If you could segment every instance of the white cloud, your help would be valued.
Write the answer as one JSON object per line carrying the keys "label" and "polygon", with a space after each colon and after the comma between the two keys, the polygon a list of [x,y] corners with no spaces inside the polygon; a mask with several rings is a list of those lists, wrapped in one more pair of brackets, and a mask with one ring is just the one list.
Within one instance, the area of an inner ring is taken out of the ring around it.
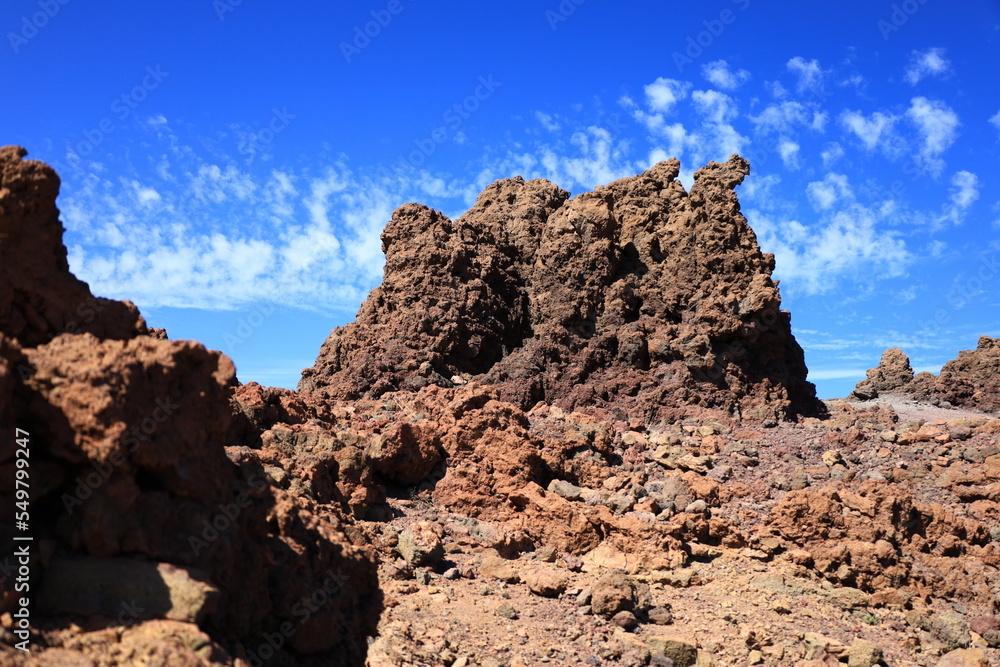
{"label": "white cloud", "polygon": [[787,61],[787,68],[791,71],[797,74],[798,78],[796,88],[799,93],[807,91],[813,91],[821,89],[824,73],[816,59],[807,61],[801,57],[797,56]]}
{"label": "white cloud", "polygon": [[99,295],[131,299],[145,309],[159,306],[234,309],[264,300],[312,310],[352,312],[380,278],[383,260],[379,236],[393,209],[406,201],[466,197],[464,189],[425,172],[356,174],[338,161],[318,174],[273,170],[269,172],[245,171],[235,163],[212,164],[191,149],[177,153],[180,157],[171,163],[150,156],[147,165],[129,163],[127,170],[142,176],[117,182],[103,177],[85,161],[62,171],[63,187],[60,198],[72,270]]}
{"label": "white cloud", "polygon": [[526,178],[545,178],[567,189],[580,188],[592,188],[635,173],[644,166],[627,158],[629,142],[614,138],[606,128],[590,126],[573,132],[568,141],[542,145],[529,152],[510,152],[481,171],[475,180],[475,187],[479,189],[497,179],[519,174]]}
{"label": "white cloud", "polygon": [[725,123],[733,119],[737,114],[735,103],[728,95],[713,90],[703,91],[699,90],[692,93],[692,100],[696,108],[704,115],[707,122],[718,123]]}
{"label": "white cloud", "polygon": [[840,143],[834,142],[827,145],[825,149],[820,153],[824,168],[828,168],[846,154]]}
{"label": "white cloud", "polygon": [[862,142],[867,151],[874,151],[878,146],[888,150],[889,141],[893,134],[893,128],[899,117],[875,111],[871,116],[867,117],[856,111],[844,111],[840,117],[841,123]]}
{"label": "white cloud", "polygon": [[686,98],[691,84],[672,79],[660,78],[644,87],[644,89],[649,107],[656,112],[668,113],[677,102]]}
{"label": "white cloud", "polygon": [[905,73],[905,80],[912,85],[916,85],[920,80],[929,76],[943,76],[951,71],[951,63],[945,56],[945,50],[941,48],[931,48],[924,52],[912,51],[910,62]]}
{"label": "white cloud", "polygon": [[556,132],[560,130],[561,126],[554,116],[537,110],[535,113],[536,118],[545,129],[550,132]]}
{"label": "white cloud", "polygon": [[995,126],[1000,131],[1000,110],[996,114],[989,119],[989,122]]}
{"label": "white cloud", "polygon": [[911,105],[907,112],[908,119],[916,126],[922,142],[921,150],[916,157],[917,161],[930,172],[937,174],[944,168],[944,162],[940,157],[957,139],[957,130],[960,124],[957,114],[946,103],[921,97],[916,97],[911,100]]}
{"label": "white cloud", "polygon": [[957,225],[963,222],[969,208],[979,198],[979,180],[976,174],[962,170],[955,173],[951,180],[949,203],[943,207],[942,215],[935,221],[939,225],[949,222]]}
{"label": "white cloud", "polygon": [[888,227],[885,211],[852,202],[827,210],[818,221],[808,225],[795,220],[775,220],[756,210],[747,211],[747,216],[757,233],[762,249],[776,255],[776,276],[782,280],[783,288],[813,294],[829,292],[837,287],[846,277],[869,283],[875,278],[885,278],[903,275],[912,258],[899,234]]}
{"label": "white cloud", "polygon": [[828,173],[823,180],[809,183],[806,190],[807,195],[814,207],[820,210],[829,210],[836,204],[853,201],[854,197],[853,191],[845,174]]}
{"label": "white cloud", "polygon": [[711,83],[717,87],[726,90],[733,90],[737,88],[750,78],[750,73],[742,69],[734,71],[730,69],[729,64],[724,60],[717,60],[703,66],[702,71],[703,76]]}
{"label": "white cloud", "polygon": [[779,154],[786,168],[793,169],[797,169],[799,165],[798,162],[798,156],[800,148],[799,144],[787,139],[783,139],[779,142],[778,149]]}

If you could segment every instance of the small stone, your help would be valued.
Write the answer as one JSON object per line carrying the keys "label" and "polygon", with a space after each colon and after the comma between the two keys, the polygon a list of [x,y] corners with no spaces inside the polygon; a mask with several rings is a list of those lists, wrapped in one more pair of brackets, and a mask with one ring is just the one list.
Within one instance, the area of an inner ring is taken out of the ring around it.
{"label": "small stone", "polygon": [[531,592],[544,597],[557,597],[565,591],[567,583],[567,579],[565,574],[550,567],[534,567],[525,572],[522,578]]}
{"label": "small stone", "polygon": [[673,621],[672,613],[670,609],[662,606],[658,606],[649,610],[648,614],[648,618],[651,623],[658,625],[670,625]]}
{"label": "small stone", "polygon": [[969,626],[962,615],[950,610],[934,618],[931,622],[931,634],[943,643],[964,648],[969,646],[971,639],[969,632]]}
{"label": "small stone", "polygon": [[748,664],[753,665],[761,664],[764,661],[762,651],[754,649],[750,651],[748,657]]}
{"label": "small stone", "polygon": [[958,649],[945,654],[937,664],[936,667],[989,667],[989,661],[985,653],[978,649]]}
{"label": "small stone", "polygon": [[844,609],[848,609],[867,606],[870,601],[870,595],[858,589],[850,587],[843,587],[834,589],[828,592],[826,596],[832,603]]}
{"label": "small stone", "polygon": [[976,617],[970,621],[970,630],[980,635],[989,647],[994,648],[1000,648],[1000,617],[994,616]]}
{"label": "small stone", "polygon": [[638,621],[633,613],[629,611],[620,611],[612,617],[612,622],[627,631],[630,631],[638,625]]}
{"label": "small stone", "polygon": [[584,564],[582,559],[576,556],[569,554],[565,554],[562,558],[563,563],[568,570],[572,572],[580,572]]}
{"label": "small stone", "polygon": [[453,567],[446,570],[442,575],[444,579],[451,580],[455,580],[460,578],[461,574],[458,568]]}
{"label": "small stone", "polygon": [[649,664],[650,667],[674,667],[674,661],[659,652],[655,652],[651,654]]}
{"label": "small stone", "polygon": [[832,468],[839,464],[843,464],[844,460],[840,451],[838,450],[829,450],[824,452],[821,458],[823,463],[828,467]]}
{"label": "small stone", "polygon": [[643,613],[651,606],[651,598],[648,584],[638,583],[620,571],[613,571],[603,577],[594,585],[591,600],[591,605],[594,613],[609,619],[621,610]]}
{"label": "small stone", "polygon": [[704,513],[708,508],[707,504],[703,499],[699,499],[694,501],[686,506],[684,511],[687,513]]}
{"label": "small stone", "polygon": [[442,528],[437,524],[425,521],[420,521],[405,529],[400,533],[397,546],[397,550],[407,563],[413,567],[434,564],[441,559],[444,553],[442,541]]}
{"label": "small stone", "polygon": [[849,650],[848,659],[848,667],[872,667],[878,664],[882,657],[883,652],[880,646],[872,642],[860,639],[856,639],[852,643]]}
{"label": "small stone", "polygon": [[496,614],[501,617],[511,620],[517,620],[519,617],[517,610],[508,602],[504,602],[496,608]]}
{"label": "small stone", "polygon": [[548,491],[551,492],[568,500],[575,501],[580,499],[584,489],[574,485],[566,481],[557,479],[551,481],[548,486]]}

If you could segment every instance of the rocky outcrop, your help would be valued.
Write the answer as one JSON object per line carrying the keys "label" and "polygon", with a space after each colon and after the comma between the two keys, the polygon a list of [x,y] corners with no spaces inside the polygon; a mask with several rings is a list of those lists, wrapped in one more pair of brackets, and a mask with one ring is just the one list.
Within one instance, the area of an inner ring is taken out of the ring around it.
{"label": "rocky outcrop", "polygon": [[856,385],[852,395],[861,400],[871,400],[878,397],[882,393],[902,391],[914,377],[914,372],[907,356],[900,348],[890,348],[883,352],[879,365],[867,371],[867,377]]}
{"label": "rocky outcrop", "polygon": [[[272,484],[259,457],[247,446],[225,446],[231,430],[234,369],[231,360],[196,343],[149,335],[137,310],[129,304],[99,299],[69,273],[55,201],[59,183],[51,168],[23,159],[24,149],[0,148],[0,374],[0,469],[5,482],[0,488],[0,545],[13,544],[15,432],[27,438],[31,453],[31,532],[34,538],[31,591],[41,591],[31,625],[42,630],[59,664],[137,664],[149,655],[172,656],[173,664],[225,664],[277,654],[297,664],[362,664],[382,606],[372,555],[346,538],[347,519],[333,506],[319,511],[314,502]],[[111,646],[70,643],[60,649],[59,634],[82,623],[88,627],[134,625]],[[270,409],[282,418],[306,409],[297,401],[265,396],[255,410],[241,414],[248,429]],[[0,611],[11,611],[17,600],[13,577],[0,579]],[[196,656],[184,638],[190,634],[204,648]],[[0,561],[12,555],[5,545]],[[111,592],[129,596],[118,601]]]}
{"label": "rocky outcrop", "polygon": [[55,202],[60,184],[59,176],[43,162],[22,159],[28,151],[18,146],[0,147],[0,254],[4,259],[0,266],[0,331],[18,339],[23,346],[32,347],[47,342],[61,333],[91,333],[102,339],[127,339],[147,332],[145,323],[133,304],[92,296],[87,284],[79,280],[69,272],[67,254],[62,238],[64,231]]}
{"label": "rocky outcrop", "polygon": [[945,401],[953,405],[993,412],[1000,410],[1000,338],[980,336],[976,350],[962,350],[957,358],[945,364],[938,376],[928,373],[919,373],[907,388],[907,392],[916,400],[929,401]]}
{"label": "rocky outcrop", "polygon": [[396,210],[381,237],[386,258],[384,283],[372,292],[353,323],[332,331],[312,368],[304,370],[300,392],[331,399],[355,399],[435,385],[449,387],[476,380],[496,387],[502,399],[527,410],[540,401],[567,409],[580,408],[618,419],[656,420],[659,410],[682,404],[721,409],[754,419],[783,418],[819,411],[813,386],[807,382],[802,352],[791,333],[789,313],[781,311],[772,255],[761,252],[733,191],[749,172],[749,163],[735,155],[726,164],[711,163],[697,172],[690,193],[677,180],[679,161],[662,162],[643,173],[574,197],[545,180],[504,179],[486,188],[470,211],[454,222],[427,207],[409,203]]}

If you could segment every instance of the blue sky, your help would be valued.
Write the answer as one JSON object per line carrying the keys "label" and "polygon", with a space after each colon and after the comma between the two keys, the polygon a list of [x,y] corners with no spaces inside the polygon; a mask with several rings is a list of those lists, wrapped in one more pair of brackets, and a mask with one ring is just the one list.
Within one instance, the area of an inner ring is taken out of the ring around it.
{"label": "blue sky", "polygon": [[1000,4],[997,0],[809,3],[722,0],[700,3],[574,1],[438,4],[413,0],[277,4],[251,0],[182,0],[170,3],[87,3],[77,0],[7,0],[0,10],[0,56],[8,94],[0,110],[0,142],[20,144],[58,168],[64,180],[60,200],[72,268],[98,295],[135,300],[152,326],[165,326],[172,338],[194,338],[235,358],[240,379],[293,388],[331,328],[348,322],[382,273],[379,233],[395,206],[415,200],[457,217],[485,184],[510,175],[547,178],[576,194],[677,155],[685,184],[702,164],[739,152],[752,162],[752,173],[737,192],[764,251],[775,252],[783,299],[821,397],[844,396],[887,346],[902,346],[918,370],[935,370],[984,334],[1000,336],[1000,87]]}

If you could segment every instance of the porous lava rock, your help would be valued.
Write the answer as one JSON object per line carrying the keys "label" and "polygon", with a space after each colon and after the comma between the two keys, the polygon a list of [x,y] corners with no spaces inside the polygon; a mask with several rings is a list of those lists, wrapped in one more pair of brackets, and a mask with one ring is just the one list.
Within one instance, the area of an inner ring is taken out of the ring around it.
{"label": "porous lava rock", "polygon": [[95,297],[87,284],[79,280],[69,271],[66,248],[61,240],[64,231],[55,202],[60,185],[59,176],[47,165],[38,161],[23,159],[28,151],[18,146],[0,147],[0,283],[0,331],[18,339],[21,345],[31,347],[47,342],[60,333],[91,333],[103,339],[127,339],[147,332],[145,323],[134,304]]}
{"label": "porous lava rock", "polygon": [[911,491],[899,485],[871,480],[858,485],[833,484],[817,490],[790,491],[776,506],[767,522],[767,531],[806,551],[815,570],[836,585],[855,587],[870,593],[907,588],[911,595],[937,595],[980,604],[992,599],[991,589],[998,584],[996,567],[1000,564],[1000,551],[992,541],[987,526],[976,520],[958,516],[941,505],[917,502]]}
{"label": "porous lava rock", "polygon": [[504,400],[527,410],[540,401],[566,409],[582,408],[619,418],[658,419],[658,410],[681,404],[720,409],[753,419],[786,418],[822,410],[808,381],[802,351],[791,334],[789,312],[781,310],[772,254],[762,253],[733,192],[749,172],[748,162],[735,154],[725,163],[712,163],[697,171],[690,193],[677,181],[680,165],[676,159],[659,163],[643,173],[573,197],[546,180],[503,179],[487,187],[470,210],[454,222],[428,207],[409,203],[396,210],[381,237],[386,260],[383,284],[369,295],[354,323],[335,329],[326,340],[313,367],[304,370],[299,391],[331,399],[355,399],[435,385],[447,387],[475,380],[495,386]]}
{"label": "porous lava rock", "polygon": [[[346,533],[348,519],[331,506],[320,512],[311,498],[296,495],[272,483],[260,460],[249,447],[226,446],[233,414],[234,366],[228,357],[190,341],[171,341],[148,332],[137,310],[129,304],[93,298],[87,286],[69,274],[55,200],[60,182],[53,171],[41,163],[25,160],[23,148],[0,148],[0,435],[0,469],[3,480],[14,480],[17,434],[30,450],[32,562],[32,592],[70,575],[58,568],[101,573],[97,578],[78,577],[71,597],[50,594],[32,616],[32,626],[42,631],[54,655],[39,657],[40,664],[138,664],[123,635],[111,646],[59,645],[59,637],[81,626],[133,625],[132,637],[142,633],[145,654],[175,655],[184,641],[171,632],[210,637],[214,645],[198,656],[218,665],[253,659],[262,649],[297,664],[362,664],[382,608],[376,569],[370,551],[352,544]],[[285,419],[319,419],[303,401],[265,395],[243,425],[269,419],[268,409]],[[0,562],[11,562],[16,498],[13,482],[0,486]],[[18,596],[13,577],[0,579],[0,611],[12,611]],[[3,664],[22,664],[32,658],[1,648]],[[108,600],[108,590],[130,591],[135,600]],[[145,573],[141,585],[119,579],[137,571]]]}
{"label": "porous lava rock", "polygon": [[882,393],[902,391],[914,377],[914,372],[910,364],[908,356],[899,348],[895,347],[886,350],[882,355],[878,366],[868,370],[866,379],[859,382],[853,392],[854,397],[864,400],[870,400],[877,397]]}
{"label": "porous lava rock", "polygon": [[1000,338],[980,336],[976,350],[962,350],[957,358],[946,363],[938,376],[926,372],[918,374],[907,388],[907,393],[917,400],[926,401],[937,400],[946,401],[954,405],[994,412],[1000,410]]}

